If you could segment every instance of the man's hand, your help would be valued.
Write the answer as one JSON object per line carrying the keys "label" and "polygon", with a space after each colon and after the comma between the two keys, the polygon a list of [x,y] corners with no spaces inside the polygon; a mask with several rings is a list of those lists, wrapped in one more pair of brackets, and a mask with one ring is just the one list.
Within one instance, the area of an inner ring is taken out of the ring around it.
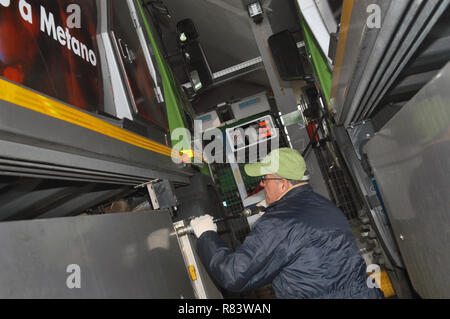
{"label": "man's hand", "polygon": [[203,215],[203,216],[193,219],[190,224],[197,238],[200,238],[202,234],[208,231],[212,231],[217,232],[217,226],[213,221],[213,217],[209,215]]}

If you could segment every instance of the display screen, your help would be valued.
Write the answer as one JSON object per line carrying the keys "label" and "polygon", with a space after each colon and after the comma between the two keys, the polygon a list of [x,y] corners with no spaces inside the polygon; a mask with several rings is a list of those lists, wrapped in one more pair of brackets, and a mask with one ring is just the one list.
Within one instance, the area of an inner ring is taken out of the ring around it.
{"label": "display screen", "polygon": [[90,0],[54,0],[50,1],[38,0],[0,0],[0,76],[11,81],[25,86],[76,107],[91,111],[104,110],[103,87],[98,46],[96,38],[98,15],[96,1]]}
{"label": "display screen", "polygon": [[256,120],[231,129],[228,129],[227,132],[229,142],[235,150],[246,148],[253,145],[264,142],[277,137],[277,135],[271,116],[267,116]]}

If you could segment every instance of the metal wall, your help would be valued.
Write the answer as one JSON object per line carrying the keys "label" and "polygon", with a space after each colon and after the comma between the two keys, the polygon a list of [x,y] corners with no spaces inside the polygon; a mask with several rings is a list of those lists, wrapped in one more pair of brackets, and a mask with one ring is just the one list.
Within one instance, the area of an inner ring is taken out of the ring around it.
{"label": "metal wall", "polygon": [[[194,298],[193,291],[168,211],[92,216],[6,223],[0,223],[0,239],[2,246],[0,253],[0,298],[154,298]],[[67,267],[74,264],[80,266],[80,288],[69,289],[67,282],[76,283],[72,276],[75,272],[67,272]]]}
{"label": "metal wall", "polygon": [[[332,105],[337,114],[336,121],[340,124],[348,125],[352,123],[357,123],[372,117],[385,96],[390,94],[397,85],[404,88],[405,83],[395,83],[400,75],[406,68],[416,52],[426,39],[433,27],[448,7],[450,2],[446,0],[401,0],[391,1],[382,0],[374,1],[362,0],[360,1],[348,1],[354,4],[347,7],[351,12],[350,24],[341,26],[341,40],[346,42],[339,45],[346,50],[340,50],[340,58],[336,63],[333,82]],[[373,9],[372,5],[378,5],[381,20],[379,26],[373,26],[369,23]],[[422,79],[409,79],[409,81],[418,81],[422,83]],[[418,77],[428,79],[425,73]]]}
{"label": "metal wall", "polygon": [[450,263],[449,241],[450,237],[450,93],[450,63],[424,88],[367,144],[366,149],[384,200],[401,253],[412,282],[418,293],[425,298],[450,298],[450,275],[448,270]]}

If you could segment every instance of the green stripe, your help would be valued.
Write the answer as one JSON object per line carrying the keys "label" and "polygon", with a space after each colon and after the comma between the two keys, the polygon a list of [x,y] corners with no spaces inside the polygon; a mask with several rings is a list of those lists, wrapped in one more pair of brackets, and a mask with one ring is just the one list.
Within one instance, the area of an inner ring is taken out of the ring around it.
{"label": "green stripe", "polygon": [[325,57],[323,57],[322,52],[313,35],[300,13],[300,19],[305,39],[306,48],[311,58],[315,73],[320,83],[322,91],[325,96],[328,105],[330,105],[331,92],[332,86],[332,80],[333,74],[329,67]]}
{"label": "green stripe", "polygon": [[[137,2],[151,45],[155,55],[159,71],[162,78],[163,87],[170,131],[172,132],[178,128],[185,128],[184,116],[181,111],[185,102],[182,97],[181,86],[176,80],[170,67],[160,52],[160,51],[151,30],[150,25],[147,19],[143,8],[139,0]],[[180,141],[178,140],[172,140],[172,145],[177,145]]]}

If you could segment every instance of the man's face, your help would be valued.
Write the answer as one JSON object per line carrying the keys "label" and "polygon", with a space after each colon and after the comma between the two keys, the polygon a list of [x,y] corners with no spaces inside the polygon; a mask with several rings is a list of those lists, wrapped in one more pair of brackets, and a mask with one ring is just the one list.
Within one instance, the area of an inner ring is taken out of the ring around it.
{"label": "man's face", "polygon": [[260,185],[265,188],[265,194],[267,206],[275,202],[287,191],[286,180],[280,180],[280,176],[279,178],[278,176],[271,174],[264,176],[269,180],[263,180]]}

